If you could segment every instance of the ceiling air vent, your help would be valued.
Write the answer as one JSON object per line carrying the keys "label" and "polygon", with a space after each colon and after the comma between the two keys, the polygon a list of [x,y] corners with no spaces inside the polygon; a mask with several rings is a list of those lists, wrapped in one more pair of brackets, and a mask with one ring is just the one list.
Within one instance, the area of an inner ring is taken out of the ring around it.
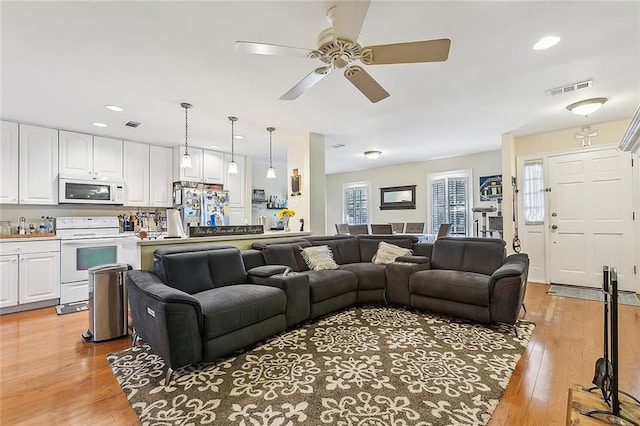
{"label": "ceiling air vent", "polygon": [[571,84],[565,86],[547,90],[547,95],[556,95],[573,92],[591,87],[593,84],[593,80],[586,80],[588,81],[583,81]]}
{"label": "ceiling air vent", "polygon": [[347,145],[339,143],[341,144],[338,144],[330,146],[330,148],[335,149],[340,149],[346,147],[346,146]]}
{"label": "ceiling air vent", "polygon": [[140,126],[141,124],[140,122],[130,121],[129,121],[124,124],[124,125],[128,127],[136,128]]}

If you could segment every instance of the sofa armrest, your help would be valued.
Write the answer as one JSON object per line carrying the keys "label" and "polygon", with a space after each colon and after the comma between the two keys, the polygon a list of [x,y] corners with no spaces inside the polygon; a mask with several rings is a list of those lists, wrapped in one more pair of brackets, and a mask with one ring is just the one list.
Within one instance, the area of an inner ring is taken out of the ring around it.
{"label": "sofa armrest", "polygon": [[502,266],[495,271],[491,276],[489,285],[490,297],[491,321],[511,324],[515,324],[523,302],[525,293],[529,264],[528,254],[520,253],[508,256]]}
{"label": "sofa armrest", "polygon": [[395,262],[409,263],[420,264],[430,263],[430,258],[425,256],[415,255],[410,255],[406,256],[401,256],[395,259]]}
{"label": "sofa armrest", "polygon": [[203,322],[202,310],[200,304],[196,298],[180,290],[167,285],[161,281],[159,277],[152,272],[148,271],[134,270],[127,273],[128,295],[134,329],[144,341],[150,345],[154,352],[160,356],[170,368],[175,369],[190,364],[201,361],[203,354],[202,338]]}
{"label": "sofa armrest", "polygon": [[[251,283],[276,287],[281,289],[285,292],[287,300],[285,313],[288,328],[310,318],[310,287],[308,275],[292,272],[286,275],[281,274],[290,268],[277,265],[270,265],[268,266],[255,268],[248,272],[248,278]],[[269,274],[277,269],[276,268],[280,268],[280,273]]]}
{"label": "sofa armrest", "polygon": [[416,258],[422,262],[401,262],[399,257],[395,262],[387,264],[385,269],[386,281],[385,298],[387,303],[407,306],[411,306],[411,298],[409,286],[409,280],[411,275],[418,271],[430,269],[430,263],[428,258],[421,256],[405,256],[401,258]]}

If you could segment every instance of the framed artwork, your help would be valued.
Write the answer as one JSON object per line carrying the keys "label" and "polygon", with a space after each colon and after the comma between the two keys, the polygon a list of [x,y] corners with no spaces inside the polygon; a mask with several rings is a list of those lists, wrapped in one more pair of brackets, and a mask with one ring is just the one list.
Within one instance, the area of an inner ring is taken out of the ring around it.
{"label": "framed artwork", "polygon": [[302,179],[300,174],[298,168],[294,168],[293,171],[291,178],[291,196],[300,196],[301,194],[302,181],[300,180]]}
{"label": "framed artwork", "polygon": [[380,202],[381,200],[380,209],[382,210],[405,209],[415,209],[416,207],[415,201],[416,193],[416,185],[409,185],[407,186],[401,186],[380,188]]}
{"label": "framed artwork", "polygon": [[489,176],[480,176],[479,181],[480,201],[488,201],[501,199],[503,198],[502,181],[502,175],[491,175]]}

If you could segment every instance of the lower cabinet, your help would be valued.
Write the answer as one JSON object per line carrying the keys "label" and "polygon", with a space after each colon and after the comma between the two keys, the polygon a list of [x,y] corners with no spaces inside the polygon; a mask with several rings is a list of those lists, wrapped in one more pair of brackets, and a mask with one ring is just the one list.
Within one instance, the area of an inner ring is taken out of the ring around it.
{"label": "lower cabinet", "polygon": [[[0,308],[20,307],[22,304],[28,310],[30,303],[50,301],[50,305],[57,304],[60,294],[60,242],[56,241],[38,241],[14,243],[15,242],[0,243]],[[21,309],[13,309],[12,312]]]}

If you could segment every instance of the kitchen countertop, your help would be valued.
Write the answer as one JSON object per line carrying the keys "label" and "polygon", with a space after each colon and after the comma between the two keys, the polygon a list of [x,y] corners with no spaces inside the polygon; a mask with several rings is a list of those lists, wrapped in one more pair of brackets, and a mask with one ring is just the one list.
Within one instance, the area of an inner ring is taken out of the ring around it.
{"label": "kitchen countertop", "polygon": [[0,243],[9,242],[23,242],[32,241],[55,240],[61,239],[53,233],[49,234],[16,234],[4,235],[0,236]]}
{"label": "kitchen countertop", "polygon": [[149,246],[170,245],[203,242],[214,242],[240,240],[253,240],[274,238],[278,238],[307,236],[311,235],[311,232],[304,232],[266,231],[261,234],[224,235],[218,236],[202,237],[168,238],[163,235],[155,239],[141,239],[137,237],[132,233],[127,233],[129,236],[124,239],[124,241],[135,243],[139,246]]}

